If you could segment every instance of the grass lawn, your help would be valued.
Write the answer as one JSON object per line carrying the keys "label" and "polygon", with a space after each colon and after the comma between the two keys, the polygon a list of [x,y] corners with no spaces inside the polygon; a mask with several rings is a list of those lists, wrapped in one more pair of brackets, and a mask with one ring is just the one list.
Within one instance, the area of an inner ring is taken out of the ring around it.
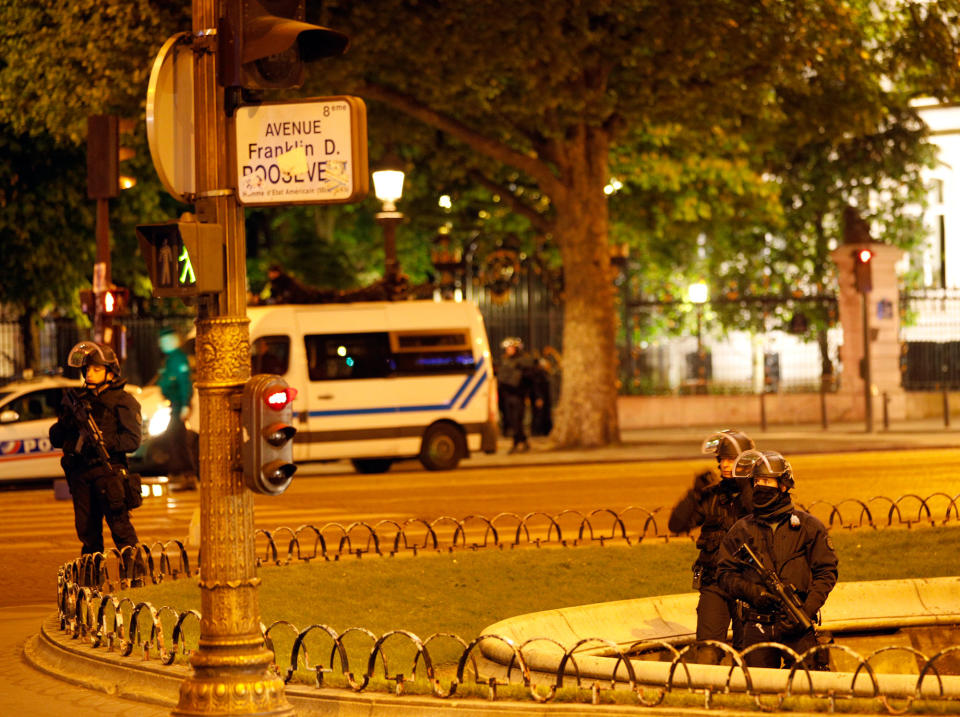
{"label": "grass lawn", "polygon": [[[378,635],[397,628],[410,631],[424,638],[436,632],[452,632],[469,641],[487,626],[503,618],[529,612],[576,605],[690,591],[691,565],[698,553],[690,539],[676,539],[666,543],[649,540],[637,545],[612,545],[593,547],[463,551],[413,557],[369,557],[261,568],[260,604],[263,623],[286,620],[301,628],[320,622],[340,631],[359,625]],[[840,581],[852,581],[956,575],[960,543],[960,526],[938,528],[834,531],[832,535],[840,561]],[[129,591],[130,598],[160,606],[200,610],[200,595],[194,579],[185,579]]]}
{"label": "grass lawn", "polygon": [[[637,545],[609,545],[602,547],[496,549],[389,558],[372,557],[261,568],[261,619],[266,626],[285,619],[301,630],[318,622],[340,633],[352,627],[366,628],[374,637],[356,631],[343,638],[350,669],[358,678],[364,674],[374,639],[392,630],[408,630],[424,640],[436,633],[453,633],[468,642],[493,622],[518,614],[575,605],[690,591],[691,565],[698,553],[691,539],[677,539],[666,542],[649,540]],[[960,527],[837,531],[831,533],[840,559],[840,580],[852,581],[956,575],[960,543]],[[124,592],[131,599],[184,610],[201,608],[196,579],[184,579]],[[416,652],[408,641],[393,636],[383,645],[387,666],[378,664],[367,690],[392,691],[396,686],[383,675],[402,673],[410,680]],[[462,648],[452,639],[442,637],[430,643],[430,655],[447,690]],[[296,631],[281,625],[270,632],[279,665],[285,674]],[[306,640],[310,664],[330,666],[331,641],[318,630]],[[823,698],[791,697],[781,709],[804,712],[827,711],[831,705]],[[916,701],[910,711],[929,714],[958,713],[960,702]],[[665,697],[665,707],[702,707],[704,696],[676,690]],[[839,700],[837,711],[868,713],[880,711],[876,699]],[[714,704],[756,712],[752,697],[733,694],[715,696]],[[566,686],[554,697],[556,702],[589,701],[590,691]],[[471,675],[457,690],[457,696],[488,697],[487,687],[474,684]],[[498,698],[530,700],[528,692],[519,684],[499,687]],[[600,702],[637,703],[627,690],[603,691]],[[431,692],[421,666],[415,682],[406,681],[405,692],[424,694]],[[347,687],[338,661],[323,682],[331,686]],[[185,624],[188,645],[196,645],[199,629],[195,620]],[[315,674],[301,665],[294,681],[312,684]],[[168,636],[173,627],[168,617],[164,622]]]}

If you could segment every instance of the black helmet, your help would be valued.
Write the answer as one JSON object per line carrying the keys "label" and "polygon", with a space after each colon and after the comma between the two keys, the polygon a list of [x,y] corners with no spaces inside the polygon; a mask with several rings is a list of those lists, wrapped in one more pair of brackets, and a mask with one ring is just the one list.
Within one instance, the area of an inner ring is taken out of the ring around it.
{"label": "black helmet", "polygon": [[81,341],[70,350],[68,357],[68,363],[70,367],[82,369],[91,365],[99,365],[104,366],[116,375],[120,374],[119,362],[113,349],[108,346],[89,341]]}
{"label": "black helmet", "polygon": [[714,455],[718,458],[736,458],[745,451],[755,448],[755,442],[742,432],[732,429],[725,429],[708,437],[702,445],[702,452]]}
{"label": "black helmet", "polygon": [[743,452],[738,456],[733,469],[733,477],[738,478],[758,478],[763,477],[776,479],[779,485],[792,489],[795,484],[790,463],[778,451],[752,449]]}

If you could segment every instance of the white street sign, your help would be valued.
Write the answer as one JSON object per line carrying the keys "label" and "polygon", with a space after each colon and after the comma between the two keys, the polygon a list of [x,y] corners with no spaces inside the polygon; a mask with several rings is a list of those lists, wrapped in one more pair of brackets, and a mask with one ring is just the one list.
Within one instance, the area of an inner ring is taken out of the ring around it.
{"label": "white street sign", "polygon": [[357,97],[339,96],[295,102],[267,103],[237,108],[235,115],[237,198],[241,204],[248,205],[347,203],[360,200],[368,191],[366,116],[365,104]]}

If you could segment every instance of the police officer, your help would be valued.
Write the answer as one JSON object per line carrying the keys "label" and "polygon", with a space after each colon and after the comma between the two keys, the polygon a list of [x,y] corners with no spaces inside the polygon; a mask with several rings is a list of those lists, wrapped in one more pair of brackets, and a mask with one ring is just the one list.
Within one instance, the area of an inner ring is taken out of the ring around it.
{"label": "police officer", "polygon": [[103,553],[104,549],[102,526],[105,517],[117,549],[137,544],[138,539],[125,503],[109,487],[107,477],[116,473],[115,467],[127,467],[126,454],[135,450],[141,442],[141,410],[138,401],[123,388],[125,381],[121,379],[119,361],[110,346],[84,341],[73,346],[68,357],[68,366],[81,369],[85,385],[74,394],[84,404],[101,432],[112,466],[105,466],[98,449],[85,430],[81,430],[80,420],[66,398],[60,408],[57,420],[50,429],[49,436],[53,446],[63,449],[62,465],[72,495],[77,535],[82,544],[81,554]]}
{"label": "police officer", "polygon": [[[740,456],[734,468],[734,476],[749,476],[753,485],[753,512],[736,523],[721,542],[718,569],[718,581],[725,591],[747,604],[744,614],[744,647],[763,642],[780,642],[801,654],[818,643],[814,629],[806,629],[784,608],[784,603],[765,586],[756,567],[744,557],[740,547],[746,543],[766,568],[773,570],[783,583],[794,589],[803,612],[813,620],[838,579],[838,560],[825,526],[815,517],[794,507],[789,493],[795,484],[790,465],[779,452],[750,450]],[[746,661],[749,666],[774,667],[791,664],[786,654],[775,648],[762,648],[748,654]],[[820,651],[810,663],[811,668],[826,669],[825,651]]]}
{"label": "police officer", "polygon": [[529,386],[529,361],[523,353],[523,342],[518,338],[506,338],[501,345],[504,353],[497,375],[500,401],[503,405],[505,431],[514,441],[509,453],[528,451],[530,447],[524,428],[525,400]]}
{"label": "police officer", "polygon": [[[693,486],[672,510],[668,523],[669,531],[676,533],[687,532],[699,526],[700,532],[696,543],[700,553],[693,567],[694,576],[693,587],[700,592],[697,610],[697,640],[726,641],[729,626],[733,623],[734,648],[740,649],[741,629],[734,608],[734,602],[718,585],[716,579],[717,550],[724,535],[738,520],[751,512],[749,480],[733,478],[732,470],[737,457],[742,452],[754,447],[754,442],[744,433],[730,428],[708,436],[702,446],[703,453],[715,455],[720,475],[719,480],[711,470],[695,476]],[[698,661],[709,664],[718,664],[722,657],[722,650],[711,646],[703,646],[698,652]]]}
{"label": "police officer", "polygon": [[172,483],[187,488],[196,488],[196,452],[194,448],[194,434],[188,433],[184,422],[190,415],[193,390],[189,361],[187,355],[180,347],[180,338],[172,328],[164,328],[159,332],[158,344],[165,357],[156,381],[163,395],[170,402],[171,414],[170,422],[165,435],[167,452],[169,456],[167,468]]}

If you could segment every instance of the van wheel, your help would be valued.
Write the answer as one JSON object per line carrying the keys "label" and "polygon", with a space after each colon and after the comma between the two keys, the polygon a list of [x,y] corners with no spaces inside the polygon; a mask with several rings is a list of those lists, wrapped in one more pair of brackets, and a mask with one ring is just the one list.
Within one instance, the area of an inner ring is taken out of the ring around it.
{"label": "van wheel", "polygon": [[439,423],[428,430],[424,438],[420,455],[421,463],[429,470],[451,470],[456,468],[460,460],[466,453],[463,435],[457,428],[449,424]]}
{"label": "van wheel", "polygon": [[362,474],[377,474],[387,472],[390,468],[392,464],[392,459],[384,458],[370,458],[368,459],[352,459],[351,462],[356,471]]}

